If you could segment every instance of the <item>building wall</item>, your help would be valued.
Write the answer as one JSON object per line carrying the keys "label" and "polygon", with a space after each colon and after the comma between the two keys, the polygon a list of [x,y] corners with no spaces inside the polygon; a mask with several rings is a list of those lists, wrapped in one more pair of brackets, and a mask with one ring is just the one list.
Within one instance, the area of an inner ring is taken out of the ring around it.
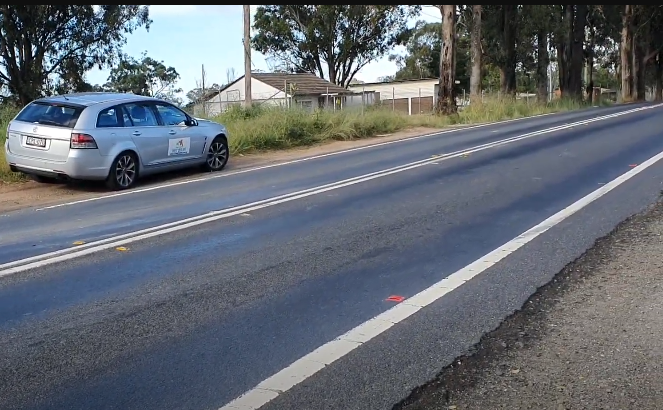
{"label": "building wall", "polygon": [[380,94],[380,101],[395,99],[406,98],[430,97],[434,96],[435,85],[439,83],[437,79],[427,79],[425,80],[416,80],[397,82],[370,84],[352,84],[348,87],[352,92],[373,91]]}
{"label": "building wall", "polygon": [[[210,116],[214,116],[226,111],[229,106],[243,104],[245,97],[245,77],[241,79],[210,99],[206,103],[206,115]],[[274,105],[286,105],[286,94],[280,90],[264,83],[252,77],[251,82],[251,93],[253,102]]]}
{"label": "building wall", "polygon": [[358,92],[372,92],[373,96],[370,103],[375,103],[379,102],[385,107],[411,115],[413,114],[428,113],[433,109],[438,81],[437,79],[427,79],[423,80],[414,80],[397,82],[370,84],[353,84],[348,87],[351,91]]}

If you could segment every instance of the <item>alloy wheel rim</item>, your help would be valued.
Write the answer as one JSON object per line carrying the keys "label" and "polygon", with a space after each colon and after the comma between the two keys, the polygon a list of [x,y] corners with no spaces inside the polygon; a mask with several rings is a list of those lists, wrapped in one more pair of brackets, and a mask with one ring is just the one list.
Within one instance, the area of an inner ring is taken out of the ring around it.
{"label": "alloy wheel rim", "polygon": [[134,159],[129,155],[125,155],[118,160],[115,172],[116,180],[119,185],[123,187],[127,187],[131,185],[135,179],[136,171],[136,165]]}
{"label": "alloy wheel rim", "polygon": [[214,142],[210,147],[207,162],[211,169],[217,169],[221,168],[224,164],[227,158],[227,149],[224,143],[218,142]]}

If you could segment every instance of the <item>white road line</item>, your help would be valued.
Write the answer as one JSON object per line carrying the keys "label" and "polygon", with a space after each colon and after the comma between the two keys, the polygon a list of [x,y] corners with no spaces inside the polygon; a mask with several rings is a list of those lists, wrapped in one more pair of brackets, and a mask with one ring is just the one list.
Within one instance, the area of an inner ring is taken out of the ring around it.
{"label": "white road line", "polygon": [[487,123],[453,129],[422,135],[410,137],[389,141],[348,149],[282,162],[223,173],[215,174],[214,175],[163,184],[105,195],[48,206],[36,209],[38,211],[67,206],[94,201],[128,195],[151,191],[159,189],[182,185],[241,174],[313,160],[372,148],[436,136],[446,134],[486,127],[500,125],[523,120],[537,118],[550,115],[563,113],[547,113],[533,116],[519,118],[491,123]]}
{"label": "white road line", "polygon": [[641,172],[663,159],[663,151],[643,163],[596,190],[508,242],[477,260],[397,305],[354,328],[297,360],[287,367],[258,384],[253,388],[224,406],[219,410],[256,410],[337,360],[399,323],[458,288],[545,232],[632,178]]}
{"label": "white road line", "polygon": [[10,262],[0,265],[0,277],[6,276],[55,263],[69,260],[104,250],[182,230],[223,219],[288,202],[395,174],[438,162],[485,150],[557,131],[591,123],[661,106],[660,105],[639,108],[533,132],[481,145],[468,149],[450,153],[355,177],[340,181],[250,203],[205,214],[109,238]]}

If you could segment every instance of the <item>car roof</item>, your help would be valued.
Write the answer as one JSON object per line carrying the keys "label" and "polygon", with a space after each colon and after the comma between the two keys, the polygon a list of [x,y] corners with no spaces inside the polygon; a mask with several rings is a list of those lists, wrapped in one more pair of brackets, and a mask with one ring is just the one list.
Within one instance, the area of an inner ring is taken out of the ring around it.
{"label": "car roof", "polygon": [[35,102],[58,103],[67,103],[88,106],[99,104],[112,102],[117,103],[140,100],[153,101],[161,101],[160,99],[129,93],[103,92],[82,92],[80,93],[73,93],[46,97],[35,100]]}

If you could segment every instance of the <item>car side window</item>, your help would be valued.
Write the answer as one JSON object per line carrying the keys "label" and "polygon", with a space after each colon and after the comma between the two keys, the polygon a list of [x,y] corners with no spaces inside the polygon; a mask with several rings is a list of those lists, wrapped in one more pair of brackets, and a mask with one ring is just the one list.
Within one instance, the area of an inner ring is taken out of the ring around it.
{"label": "car side window", "polygon": [[129,118],[134,127],[159,126],[158,122],[154,113],[149,105],[144,103],[129,103],[125,105],[126,114]]}
{"label": "car side window", "polygon": [[118,127],[124,127],[124,121],[120,122],[119,118],[123,118],[118,116],[120,110],[116,107],[112,107],[101,111],[98,116],[96,126],[97,128]]}
{"label": "car side window", "polygon": [[182,111],[172,105],[156,103],[156,107],[161,118],[165,126],[184,125],[187,119],[187,115]]}

